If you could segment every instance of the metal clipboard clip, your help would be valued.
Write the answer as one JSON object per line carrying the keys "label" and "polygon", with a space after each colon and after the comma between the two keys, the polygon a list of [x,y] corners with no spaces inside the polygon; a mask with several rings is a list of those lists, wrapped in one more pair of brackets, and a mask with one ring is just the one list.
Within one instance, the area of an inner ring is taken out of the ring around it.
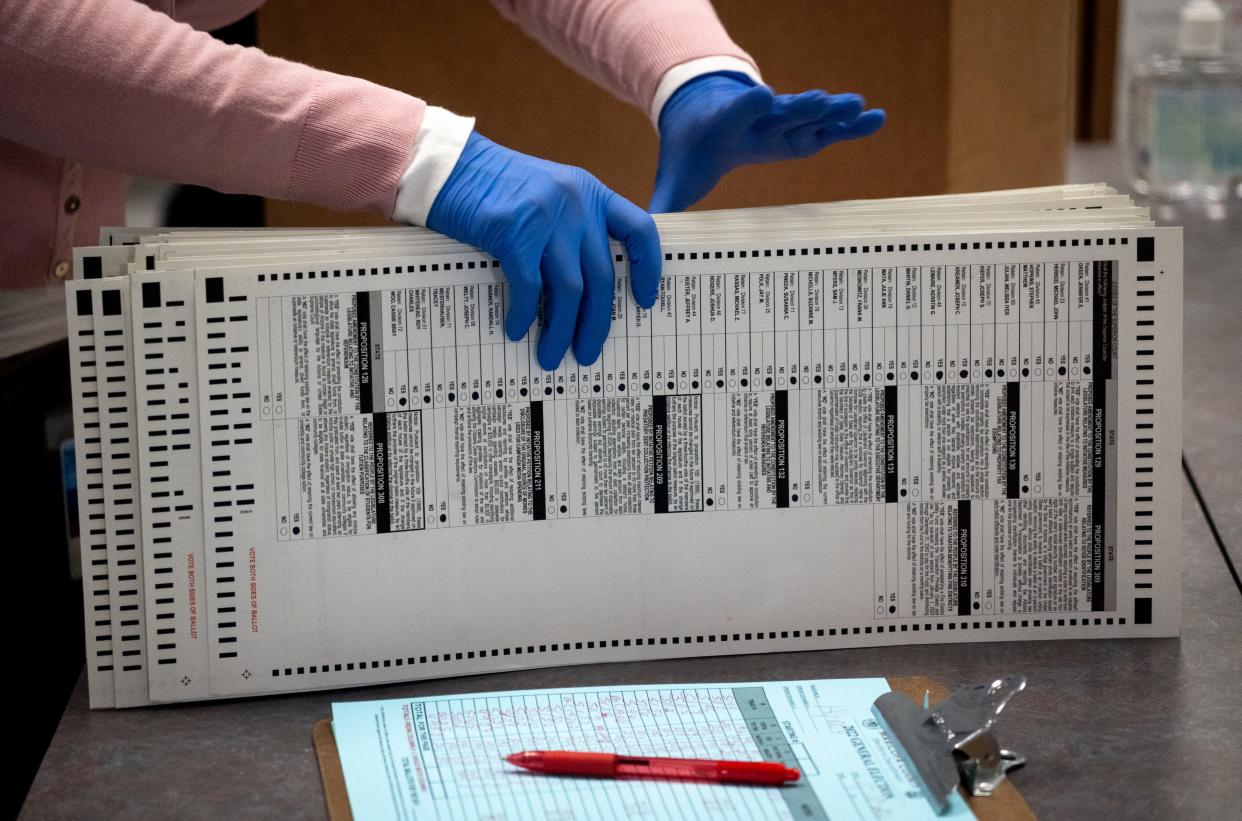
{"label": "metal clipboard clip", "polygon": [[1025,676],[1004,676],[989,683],[961,687],[934,708],[928,708],[927,695],[921,708],[900,692],[888,692],[876,699],[871,710],[890,736],[936,812],[943,813],[948,809],[950,797],[959,783],[975,796],[989,796],[1004,779],[1006,772],[1025,763],[1025,757],[1000,747],[992,731],[998,717],[1011,698],[1026,687]]}

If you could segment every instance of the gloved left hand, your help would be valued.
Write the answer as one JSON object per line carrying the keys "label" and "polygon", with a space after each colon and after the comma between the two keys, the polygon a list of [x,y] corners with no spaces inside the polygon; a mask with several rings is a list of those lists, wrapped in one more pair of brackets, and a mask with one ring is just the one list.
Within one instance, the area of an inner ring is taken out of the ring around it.
{"label": "gloved left hand", "polygon": [[611,323],[615,282],[613,256],[608,243],[610,235],[625,243],[630,271],[631,289],[638,306],[651,308],[658,293],[661,264],[659,237],[652,216],[612,191],[586,171],[514,152],[472,131],[457,162],[431,206],[426,226],[486,251],[498,259],[509,285],[509,309],[505,321],[505,332],[511,340],[522,339],[535,317],[542,296],[544,321],[537,347],[538,362],[545,370],[555,370],[571,343],[577,363],[589,366],[600,354]]}
{"label": "gloved left hand", "polygon": [[684,83],[665,104],[659,116],[660,152],[655,188],[649,209],[653,213],[681,211],[706,196],[726,173],[738,166],[812,156],[833,142],[867,136],[879,129],[886,119],[883,109],[864,110],[864,100],[858,95],[810,91],[795,95],[776,95],[768,88],[735,71],[706,74]]}

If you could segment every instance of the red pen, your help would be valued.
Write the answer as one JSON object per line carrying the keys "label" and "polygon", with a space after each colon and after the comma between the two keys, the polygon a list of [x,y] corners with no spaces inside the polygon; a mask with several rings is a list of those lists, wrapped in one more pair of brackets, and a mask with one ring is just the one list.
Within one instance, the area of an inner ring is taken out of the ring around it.
{"label": "red pen", "polygon": [[505,760],[516,766],[538,773],[616,778],[621,777],[677,779],[688,779],[758,785],[779,785],[800,779],[800,771],[777,762],[763,761],[726,761],[699,759],[621,756],[616,754],[566,751],[524,751],[507,756]]}

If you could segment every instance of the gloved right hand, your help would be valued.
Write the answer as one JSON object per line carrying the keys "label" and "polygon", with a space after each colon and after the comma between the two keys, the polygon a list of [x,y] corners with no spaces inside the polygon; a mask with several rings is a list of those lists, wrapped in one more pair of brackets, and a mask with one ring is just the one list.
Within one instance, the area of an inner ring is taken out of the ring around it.
{"label": "gloved right hand", "polygon": [[659,116],[660,152],[654,193],[649,208],[654,213],[681,211],[706,196],[729,171],[740,166],[809,157],[835,142],[869,136],[883,125],[886,115],[882,109],[864,110],[864,100],[857,95],[810,91],[795,95],[775,95],[768,87],[757,85],[752,78],[732,71],[704,74],[683,84],[666,103]]}
{"label": "gloved right hand", "polygon": [[538,362],[548,371],[557,368],[571,343],[577,363],[588,366],[599,356],[611,322],[615,281],[609,235],[626,244],[634,298],[641,307],[650,308],[656,300],[661,267],[659,239],[654,221],[648,213],[608,189],[587,171],[516,153],[472,131],[460,157],[434,201],[427,218],[427,227],[485,250],[499,260],[509,285],[510,305],[504,326],[509,339],[520,340],[535,319],[541,295],[544,303],[544,321],[537,347]]}

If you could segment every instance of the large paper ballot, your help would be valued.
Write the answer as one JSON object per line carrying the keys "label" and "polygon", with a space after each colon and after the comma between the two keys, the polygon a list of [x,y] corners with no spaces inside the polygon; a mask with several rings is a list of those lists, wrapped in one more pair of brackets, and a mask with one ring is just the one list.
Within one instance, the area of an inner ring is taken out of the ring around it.
{"label": "large paper ballot", "polygon": [[423,229],[218,231],[106,230],[102,247],[78,249],[68,295],[91,702],[99,707],[301,690],[569,663],[911,643],[1176,635],[1180,616],[1181,237],[1102,185],[659,216],[664,268],[657,304],[643,311],[628,294],[628,261],[618,245],[612,331],[597,363],[540,370],[533,340],[505,340],[506,285],[497,260]]}

